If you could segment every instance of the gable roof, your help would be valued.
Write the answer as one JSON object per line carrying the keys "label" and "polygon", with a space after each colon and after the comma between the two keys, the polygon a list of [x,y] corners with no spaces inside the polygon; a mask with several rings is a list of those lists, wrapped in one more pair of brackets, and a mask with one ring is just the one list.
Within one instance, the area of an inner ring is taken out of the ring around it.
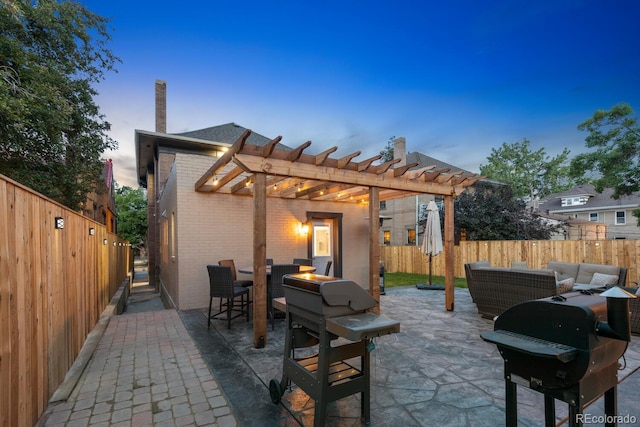
{"label": "gable roof", "polygon": [[466,173],[471,173],[471,172],[458,167],[439,160],[423,154],[418,152],[409,152],[406,156],[406,164],[417,163],[418,165],[410,169],[414,169],[421,168],[431,166],[436,166],[436,169],[448,169],[452,172],[458,171],[462,171]]}
{"label": "gable roof", "polygon": [[[139,130],[135,130],[136,158],[138,181],[139,185],[146,187],[147,171],[153,164],[160,147],[175,151],[182,151],[200,153],[204,154],[218,151],[222,148],[228,148],[248,130],[242,126],[232,122],[224,124],[193,131],[172,134]],[[249,138],[252,145],[261,146],[267,145],[271,140],[265,136],[252,132]],[[277,144],[278,148],[284,151],[290,151],[291,147],[281,144]]]}
{"label": "gable roof", "polygon": [[[550,213],[571,212],[589,210],[597,210],[621,208],[635,208],[640,206],[640,196],[638,193],[631,195],[622,196],[618,199],[613,199],[613,189],[604,189],[602,193],[598,193],[593,185],[589,184],[584,184],[572,188],[563,192],[552,194],[543,198],[539,202],[539,209],[549,211]],[[579,197],[584,196],[589,197],[586,203],[582,205],[562,206],[562,199],[569,197]]]}
{"label": "gable roof", "polygon": [[[233,122],[188,132],[172,134],[174,135],[197,139],[217,142],[232,145],[247,129]],[[257,133],[252,132],[248,138],[247,143],[258,146],[263,146],[270,142],[271,139]],[[288,149],[290,148],[281,145],[277,148],[284,149]]]}

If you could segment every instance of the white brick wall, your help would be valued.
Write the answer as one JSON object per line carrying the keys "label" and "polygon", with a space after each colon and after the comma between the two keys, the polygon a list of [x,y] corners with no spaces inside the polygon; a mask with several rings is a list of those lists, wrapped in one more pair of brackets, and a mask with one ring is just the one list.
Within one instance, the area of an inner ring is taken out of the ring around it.
{"label": "white brick wall", "polygon": [[[178,236],[175,276],[180,285],[176,302],[179,309],[203,308],[208,306],[208,276],[206,270],[206,264],[217,264],[218,260],[228,258],[234,259],[237,267],[252,265],[253,249],[253,197],[213,193],[199,193],[194,190],[194,184],[215,161],[213,157],[177,153],[175,166],[177,173],[175,192],[177,200],[176,217],[177,221],[176,228]],[[367,206],[345,203],[319,202],[273,198],[267,198],[267,257],[272,258],[277,262],[291,262],[294,257],[307,257],[307,238],[298,234],[298,224],[306,221],[307,211],[343,213],[343,277],[350,279],[368,289],[368,223],[365,219],[368,214]],[[168,289],[176,289],[167,284]]]}

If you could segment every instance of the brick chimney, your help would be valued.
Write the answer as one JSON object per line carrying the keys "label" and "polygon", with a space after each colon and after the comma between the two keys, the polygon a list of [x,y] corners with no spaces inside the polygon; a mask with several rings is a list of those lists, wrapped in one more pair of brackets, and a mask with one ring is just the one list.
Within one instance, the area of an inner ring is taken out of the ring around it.
{"label": "brick chimney", "polygon": [[393,140],[393,159],[401,159],[401,161],[395,165],[397,167],[406,165],[406,141],[405,137],[399,137]]}
{"label": "brick chimney", "polygon": [[156,132],[161,133],[166,133],[167,116],[166,111],[166,81],[160,80],[156,80],[155,87],[155,104],[156,126]]}

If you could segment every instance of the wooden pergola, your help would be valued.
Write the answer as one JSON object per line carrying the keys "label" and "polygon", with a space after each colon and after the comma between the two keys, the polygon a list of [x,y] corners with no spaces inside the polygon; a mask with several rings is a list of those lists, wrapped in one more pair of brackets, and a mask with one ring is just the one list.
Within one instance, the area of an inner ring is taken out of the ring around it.
{"label": "wooden pergola", "polygon": [[311,145],[310,140],[290,151],[276,148],[282,137],[278,137],[263,146],[245,144],[252,130],[248,130],[195,182],[195,190],[199,192],[213,192],[253,196],[253,244],[254,302],[253,314],[254,346],[258,348],[266,344],[267,327],[266,243],[267,239],[266,208],[268,197],[316,200],[328,200],[347,203],[368,203],[369,213],[369,291],[378,301],[380,297],[379,280],[380,243],[378,231],[380,202],[424,193],[444,196],[445,216],[444,243],[445,267],[445,306],[448,311],[454,310],[454,216],[453,200],[455,195],[481,178],[479,175],[462,171],[438,170],[433,166],[410,171],[417,163],[391,168],[400,158],[374,166],[380,155],[358,162],[353,159],[361,154],[359,151],[339,158],[330,157],[339,147],[333,147],[316,155],[304,154],[305,150]]}

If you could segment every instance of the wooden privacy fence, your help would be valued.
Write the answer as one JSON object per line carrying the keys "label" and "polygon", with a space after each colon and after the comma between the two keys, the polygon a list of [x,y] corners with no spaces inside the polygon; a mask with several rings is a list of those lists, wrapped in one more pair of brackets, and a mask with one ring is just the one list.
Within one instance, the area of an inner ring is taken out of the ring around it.
{"label": "wooden privacy fence", "polygon": [[[0,174],[0,387],[0,426],[34,425],[47,407],[48,400],[59,385],[78,354],[87,336],[121,284],[132,276],[128,275],[133,268],[132,252],[128,243],[108,232],[104,226],[78,214],[5,177]],[[56,228],[56,218],[62,218],[64,228]]]}
{"label": "wooden privacy fence", "polygon": [[[546,268],[547,263],[551,260],[576,263],[590,263],[615,265],[627,268],[627,285],[637,282],[639,275],[637,263],[640,252],[640,240],[539,240],[535,241],[464,241],[454,247],[454,277],[465,277],[464,264],[470,262],[488,260],[492,266],[509,267],[512,261],[526,261],[529,268]],[[421,252],[420,248],[415,246],[382,246],[381,251],[381,259],[384,263],[385,271],[429,274],[429,257]],[[444,276],[444,254],[432,257],[432,270],[434,275]]]}

